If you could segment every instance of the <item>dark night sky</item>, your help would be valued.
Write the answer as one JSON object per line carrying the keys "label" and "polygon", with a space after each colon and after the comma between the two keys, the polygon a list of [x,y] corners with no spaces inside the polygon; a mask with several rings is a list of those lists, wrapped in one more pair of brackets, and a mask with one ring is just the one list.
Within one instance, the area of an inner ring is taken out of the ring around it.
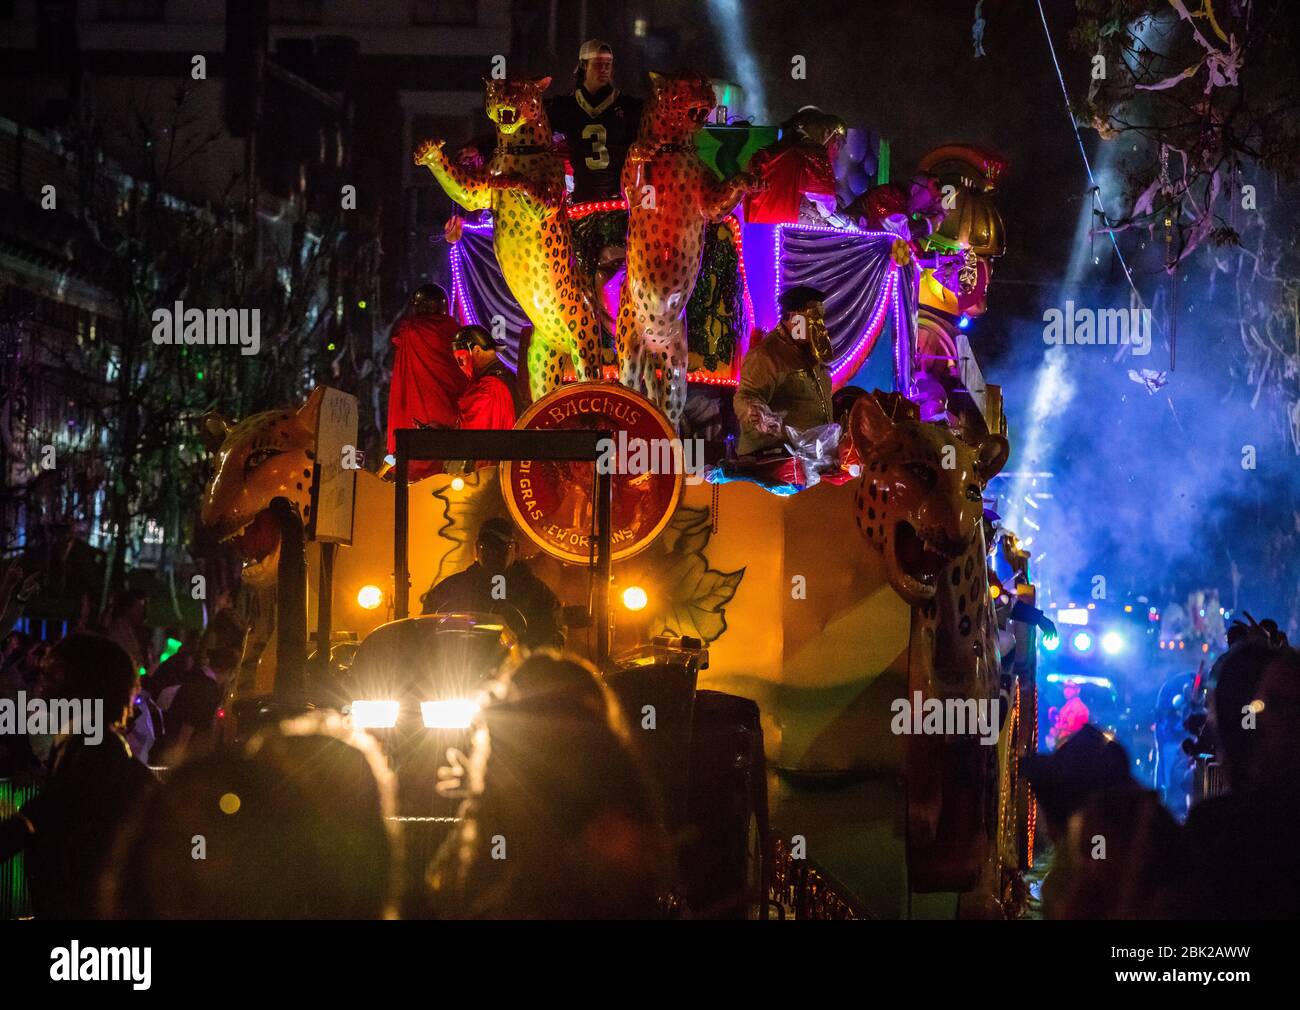
{"label": "dark night sky", "polygon": [[[947,142],[966,141],[994,148],[1011,161],[998,195],[1009,236],[1008,254],[996,265],[989,315],[973,336],[981,359],[992,363],[1004,354],[1009,317],[1040,318],[1040,288],[1012,282],[1051,282],[1065,271],[1080,203],[1089,187],[1034,0],[985,0],[985,58],[973,59],[971,37],[974,3],[963,0],[906,0],[902,2],[826,0],[742,4],[750,12],[752,42],[764,71],[771,119],[779,120],[804,104],[814,104],[843,117],[852,125],[872,126],[892,140],[894,177],[905,177],[925,151]],[[1087,62],[1069,53],[1066,38],[1075,13],[1072,0],[1047,0],[1045,7],[1070,88],[1086,87]],[[791,81],[788,62],[795,53],[807,57],[808,80]],[[1094,146],[1096,138],[1085,133],[1085,142]]]}
{"label": "dark night sky", "polygon": [[[925,150],[959,140],[990,147],[1010,160],[997,199],[1007,226],[1008,254],[995,264],[987,314],[968,333],[988,381],[1002,383],[1012,427],[1012,469],[1052,470],[1055,499],[1033,550],[1049,552],[1062,591],[1099,573],[1131,592],[1153,592],[1166,583],[1221,586],[1231,606],[1230,564],[1242,565],[1241,602],[1261,612],[1286,611],[1277,583],[1265,573],[1264,546],[1279,521],[1268,505],[1287,483],[1300,478],[1272,412],[1251,402],[1249,387],[1227,380],[1222,340],[1201,303],[1211,298],[1198,284],[1185,285],[1180,312],[1178,368],[1161,394],[1152,397],[1127,377],[1130,367],[1168,368],[1168,346],[1159,340],[1150,358],[1115,361],[1110,353],[1074,353],[1048,400],[1048,419],[1040,423],[1030,415],[1044,360],[1042,311],[1072,297],[1097,305],[1128,305],[1128,287],[1105,239],[1095,240],[1101,263],[1083,276],[1088,289],[1064,288],[1079,216],[1090,187],[1034,0],[985,0],[985,58],[973,59],[974,0],[743,2],[768,91],[769,118],[778,122],[807,103],[880,131],[892,141],[894,179],[906,178]],[[1071,97],[1088,89],[1090,60],[1069,50],[1068,35],[1075,18],[1075,0],[1043,0]],[[1164,283],[1157,264],[1141,264],[1137,234],[1124,240],[1125,252],[1148,302]],[[1270,459],[1257,473],[1241,470],[1241,446],[1257,443]],[[790,80],[790,58],[797,53],[807,58],[808,80]],[[1096,167],[1103,144],[1091,130],[1082,136]],[[1119,193],[1102,194],[1112,213],[1120,208]]]}

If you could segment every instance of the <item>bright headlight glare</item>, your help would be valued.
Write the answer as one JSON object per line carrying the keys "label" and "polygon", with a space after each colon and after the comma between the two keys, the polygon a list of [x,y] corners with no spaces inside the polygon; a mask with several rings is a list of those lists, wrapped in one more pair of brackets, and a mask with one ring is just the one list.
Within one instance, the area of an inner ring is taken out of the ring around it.
{"label": "bright headlight glare", "polygon": [[1101,637],[1101,646],[1103,651],[1110,655],[1116,654],[1123,650],[1125,642],[1122,635],[1115,631],[1108,631]]}
{"label": "bright headlight glare", "polygon": [[1072,641],[1072,645],[1077,652],[1084,653],[1090,651],[1093,641],[1091,635],[1086,632],[1081,631],[1074,635]]}
{"label": "bright headlight glare", "polygon": [[362,729],[379,728],[391,728],[395,726],[399,715],[400,703],[395,700],[353,700],[351,708],[351,717],[354,726]]}
{"label": "bright headlight glare", "polygon": [[426,728],[435,729],[468,729],[480,708],[479,703],[471,699],[452,699],[440,701],[424,701],[420,706],[423,722]]}
{"label": "bright headlight glare", "polygon": [[1054,652],[1059,648],[1061,641],[1059,634],[1044,634],[1041,641],[1044,649],[1049,652]]}

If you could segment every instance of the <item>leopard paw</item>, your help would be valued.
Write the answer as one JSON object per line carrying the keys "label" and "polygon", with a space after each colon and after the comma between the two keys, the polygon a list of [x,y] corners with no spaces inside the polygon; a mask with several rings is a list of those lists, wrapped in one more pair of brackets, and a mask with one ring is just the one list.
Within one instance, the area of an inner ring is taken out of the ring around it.
{"label": "leopard paw", "polygon": [[438,160],[443,148],[445,141],[426,139],[419,144],[415,150],[413,160],[415,165],[429,165],[434,163]]}

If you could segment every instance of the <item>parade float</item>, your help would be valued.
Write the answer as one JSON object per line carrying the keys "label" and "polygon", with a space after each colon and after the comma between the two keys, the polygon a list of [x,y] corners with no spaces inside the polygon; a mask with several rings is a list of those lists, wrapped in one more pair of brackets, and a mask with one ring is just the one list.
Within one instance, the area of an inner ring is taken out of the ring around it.
{"label": "parade float", "polygon": [[[339,391],[319,389],[299,408],[266,412],[233,425],[213,415],[204,424],[217,464],[204,501],[203,523],[245,557],[244,581],[262,602],[225,715],[233,725],[281,702],[328,704],[323,686],[400,622],[419,623],[417,594],[472,562],[475,533],[487,518],[509,517],[532,570],[567,607],[566,647],[597,663],[635,714],[652,702],[659,715],[653,749],[679,828],[692,828],[698,843],[683,858],[698,879],[740,859],[752,906],[809,916],[934,917],[1013,915],[1019,874],[1033,856],[1033,801],[1017,773],[1017,757],[1035,743],[1034,630],[1011,615],[1012,602],[1034,603],[1027,556],[985,507],[985,489],[1010,453],[1000,396],[975,365],[965,327],[983,312],[991,267],[1005,240],[992,194],[1004,165],[993,153],[964,145],[937,149],[902,183],[889,182],[888,145],[813,109],[781,127],[705,126],[714,99],[703,77],[656,77],[642,135],[623,168],[624,200],[580,207],[567,204],[540,97],[546,81],[492,82],[486,108],[499,133],[496,155],[477,169],[456,163],[435,141],[415,153],[467,215],[449,230],[455,313],[504,332],[503,360],[526,373],[533,401],[511,432],[399,431],[392,473],[347,468],[349,407]],[[801,283],[823,289],[839,438],[812,444],[788,429],[790,452],[761,462],[736,457],[730,398],[752,339],[777,323],[777,293]],[[921,718],[928,701],[994,712],[991,734],[942,734]],[[457,459],[480,465],[408,482],[412,461]],[[625,263],[610,271],[593,257],[611,237],[626,245]],[[859,184],[836,199],[836,167],[847,159]],[[595,465],[607,437],[624,465],[610,473]],[[703,826],[720,805],[732,811],[727,826]],[[308,659],[310,635],[331,647]]]}

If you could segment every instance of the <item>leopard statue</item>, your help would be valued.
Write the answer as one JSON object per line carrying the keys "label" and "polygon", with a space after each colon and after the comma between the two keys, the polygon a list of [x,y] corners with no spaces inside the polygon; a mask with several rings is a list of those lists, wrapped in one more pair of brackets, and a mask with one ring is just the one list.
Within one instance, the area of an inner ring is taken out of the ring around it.
{"label": "leopard statue", "polygon": [[492,210],[494,251],[508,287],[534,327],[526,363],[533,400],[537,400],[563,383],[567,361],[580,381],[601,378],[600,321],[590,292],[585,289],[575,263],[570,221],[567,215],[563,160],[556,152],[542,97],[552,78],[486,80],[486,113],[496,127],[498,147],[481,169],[450,160],[441,140],[424,140],[414,152],[414,164],[426,166],[453,201],[470,211]]}
{"label": "leopard statue", "polygon": [[722,221],[748,189],[759,188],[757,178],[745,172],[719,182],[695,151],[694,138],[716,103],[710,80],[701,74],[664,75],[651,73],[652,94],[642,118],[638,140],[629,151],[620,181],[629,207],[625,278],[622,285],[617,330],[620,383],[644,394],[664,411],[673,427],[679,427],[686,401],[688,354],[685,314],[700,270],[707,224]]}
{"label": "leopard statue", "polygon": [[[991,705],[999,700],[1000,676],[995,624],[987,576],[983,515],[983,489],[1006,463],[1010,448],[1004,435],[981,432],[967,440],[944,425],[920,421],[916,405],[897,394],[876,393],[859,398],[850,413],[850,433],[861,462],[861,480],[855,492],[855,523],[870,547],[882,555],[887,581],[912,609],[908,667],[908,695]],[[997,747],[984,745],[977,735],[907,737],[908,841],[912,871],[918,889],[972,890],[986,868],[998,817]],[[971,844],[982,836],[987,845]]]}
{"label": "leopard statue", "polygon": [[281,549],[281,530],[270,504],[276,497],[285,497],[304,523],[310,520],[315,434],[325,387],[318,387],[300,407],[260,412],[232,425],[215,412],[203,417],[200,434],[205,444],[214,454],[214,467],[201,501],[200,524],[214,540],[230,546],[241,559],[241,580],[251,593],[253,620],[231,692],[247,696],[270,694],[275,682],[275,638],[278,567]]}

